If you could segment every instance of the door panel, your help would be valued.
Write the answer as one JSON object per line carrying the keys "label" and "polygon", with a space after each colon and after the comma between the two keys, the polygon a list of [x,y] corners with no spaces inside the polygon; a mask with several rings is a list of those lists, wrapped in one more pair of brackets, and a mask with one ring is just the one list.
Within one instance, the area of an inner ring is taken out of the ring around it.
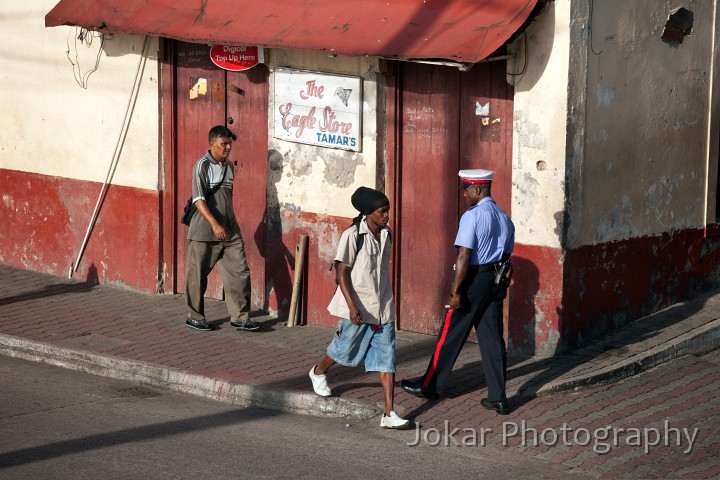
{"label": "door panel", "polygon": [[[251,274],[253,308],[262,308],[264,301],[265,264],[264,259],[266,238],[263,220],[267,173],[268,111],[268,69],[262,64],[243,72],[227,72],[212,64],[209,55],[210,46],[176,41],[173,48],[176,71],[174,101],[175,105],[176,161],[176,191],[178,208],[182,209],[191,193],[191,175],[194,164],[208,149],[207,133],[213,125],[227,125],[237,136],[230,158],[236,165],[233,195],[234,208],[244,240]],[[187,227],[178,224],[174,264],[177,289],[184,292],[187,245]],[[223,299],[223,287],[219,273],[216,268],[209,277],[206,298]],[[178,222],[180,211],[173,218]]]}
{"label": "door panel", "polygon": [[[511,198],[513,100],[513,88],[506,83],[505,62],[498,62],[477,65],[469,72],[461,73],[460,110],[460,144],[459,169],[472,169],[479,168],[494,171],[492,194],[498,205],[510,215]],[[460,211],[464,212],[466,207],[462,201]]]}
{"label": "door panel", "polygon": [[[225,72],[213,66],[209,56],[209,47],[205,45],[177,42],[175,47],[176,83],[175,101],[176,109],[176,125],[177,183],[176,187],[178,208],[183,209],[186,200],[191,196],[191,175],[194,164],[209,148],[207,134],[212,125],[225,124]],[[177,251],[175,276],[178,290],[184,293],[185,279],[185,267],[187,251],[187,226],[180,224],[177,229],[178,237],[176,241]],[[214,270],[208,280],[207,298],[223,299],[222,284],[218,272]],[[176,212],[175,221],[179,221],[180,212]]]}
{"label": "door panel", "polygon": [[400,329],[432,334],[437,332],[445,312],[444,306],[452,279],[452,267],[456,258],[454,242],[460,217],[468,207],[458,187],[458,169],[485,168],[496,172],[493,183],[493,196],[501,207],[510,215],[512,125],[513,113],[512,90],[505,82],[505,62],[477,64],[469,73],[446,67],[407,63],[400,64],[401,107],[400,172],[397,187],[399,200],[399,266],[401,272],[397,292]]}
{"label": "door panel", "polygon": [[399,298],[400,328],[426,333],[437,331],[451,277],[454,254],[452,243],[457,223],[457,191],[458,123],[457,98],[459,87],[459,72],[442,67],[416,64],[403,65],[402,120],[402,166],[400,192],[400,227],[402,231],[400,250],[401,274]]}
{"label": "door panel", "polygon": [[265,285],[265,259],[267,226],[265,220],[267,177],[268,135],[268,119],[269,73],[266,65],[258,65],[244,72],[227,72],[227,125],[237,136],[232,157],[236,164],[236,174],[234,186],[234,207],[243,238],[251,274],[253,309],[264,309]]}

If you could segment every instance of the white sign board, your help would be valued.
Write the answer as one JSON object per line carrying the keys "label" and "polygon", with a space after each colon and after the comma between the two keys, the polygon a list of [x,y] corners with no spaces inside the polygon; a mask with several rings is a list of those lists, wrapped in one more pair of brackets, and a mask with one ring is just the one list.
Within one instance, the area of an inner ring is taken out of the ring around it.
{"label": "white sign board", "polygon": [[361,120],[362,102],[360,77],[325,74],[282,68],[277,68],[274,74],[274,137],[289,141],[326,147],[357,151],[361,150]]}

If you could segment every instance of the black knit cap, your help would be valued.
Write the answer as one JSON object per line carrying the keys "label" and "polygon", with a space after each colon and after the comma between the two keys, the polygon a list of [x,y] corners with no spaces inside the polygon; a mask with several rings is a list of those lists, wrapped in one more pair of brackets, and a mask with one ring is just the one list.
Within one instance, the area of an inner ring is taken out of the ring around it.
{"label": "black knit cap", "polygon": [[351,203],[362,215],[367,215],[382,207],[389,206],[390,202],[386,195],[380,191],[364,187],[360,187],[351,195]]}

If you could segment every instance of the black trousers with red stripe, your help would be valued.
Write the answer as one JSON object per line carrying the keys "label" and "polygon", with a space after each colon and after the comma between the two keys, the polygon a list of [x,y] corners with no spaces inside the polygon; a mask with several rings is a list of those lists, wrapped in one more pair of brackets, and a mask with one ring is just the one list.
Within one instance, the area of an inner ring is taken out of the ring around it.
{"label": "black trousers with red stripe", "polygon": [[475,327],[490,401],[507,401],[505,388],[507,360],[506,347],[503,335],[503,300],[506,295],[506,287],[494,285],[494,271],[480,271],[475,267],[471,267],[461,289],[462,308],[456,311],[449,310],[440,330],[434,352],[427,369],[421,381],[423,386],[440,394],[444,389],[456,360],[472,328]]}

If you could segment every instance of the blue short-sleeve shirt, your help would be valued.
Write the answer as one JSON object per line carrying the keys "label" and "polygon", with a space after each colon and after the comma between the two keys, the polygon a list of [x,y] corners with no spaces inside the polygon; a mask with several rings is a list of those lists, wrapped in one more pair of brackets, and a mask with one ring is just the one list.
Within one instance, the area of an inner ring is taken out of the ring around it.
{"label": "blue short-sleeve shirt", "polygon": [[470,265],[479,265],[501,261],[504,254],[511,254],[514,249],[514,236],[515,228],[513,223],[504,211],[498,207],[492,197],[485,197],[475,205],[471,207],[462,215],[455,243],[455,248],[462,247],[472,249]]}

